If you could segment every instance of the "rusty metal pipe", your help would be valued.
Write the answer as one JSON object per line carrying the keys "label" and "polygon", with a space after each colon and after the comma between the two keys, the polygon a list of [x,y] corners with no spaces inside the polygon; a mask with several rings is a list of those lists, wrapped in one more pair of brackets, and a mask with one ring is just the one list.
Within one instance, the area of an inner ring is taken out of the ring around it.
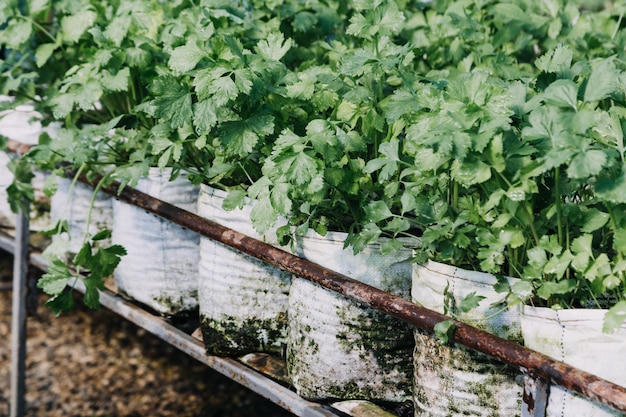
{"label": "rusty metal pipe", "polygon": [[[151,212],[207,237],[331,290],[365,305],[384,312],[420,329],[432,334],[436,324],[451,318],[419,306],[411,302],[328,269],[208,220],[129,187],[124,188],[118,196],[118,183],[102,189],[119,199]],[[581,394],[591,399],[610,406],[618,410],[626,412],[626,388],[593,375],[512,342],[456,320],[456,328],[453,339],[455,342],[497,359],[533,377],[538,377]]]}

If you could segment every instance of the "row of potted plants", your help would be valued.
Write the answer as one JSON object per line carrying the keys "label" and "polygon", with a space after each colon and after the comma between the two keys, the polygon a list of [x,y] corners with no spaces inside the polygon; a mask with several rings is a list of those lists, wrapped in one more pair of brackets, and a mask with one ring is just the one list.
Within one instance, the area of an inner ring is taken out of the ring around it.
{"label": "row of potted plants", "polygon": [[[185,2],[76,0],[60,2],[30,2],[24,11],[15,0],[3,8],[0,44],[4,47],[0,91],[15,97],[14,103],[33,102],[47,120],[64,122],[56,138],[43,135],[38,146],[13,165],[17,174],[32,164],[63,177],[68,166],[79,173],[136,186],[155,168],[162,171],[220,197],[219,204],[202,197],[198,206],[209,218],[227,222],[232,214],[218,214],[218,208],[237,213],[245,206],[245,231],[310,259],[328,260],[302,237],[321,235],[340,238],[337,253],[361,254],[367,261],[382,253],[392,269],[410,259],[415,262],[413,278],[423,286],[422,267],[432,270],[440,263],[496,276],[480,280],[487,290],[458,290],[454,282],[463,273],[455,271],[438,283],[436,302],[426,300],[428,291],[414,283],[411,295],[411,271],[402,266],[404,283],[374,279],[374,285],[495,331],[507,326],[506,337],[518,339],[539,351],[542,347],[521,331],[535,326],[497,312],[519,310],[522,305],[551,308],[559,321],[564,309],[601,310],[603,329],[623,342],[623,322],[626,317],[626,199],[624,121],[623,11],[619,4],[595,5],[527,0],[521,3],[444,1],[422,3],[386,0],[286,2]],[[304,319],[319,301],[315,288],[271,270],[261,284],[278,290],[267,305],[279,306],[282,330],[272,329],[281,347],[286,343],[296,386],[307,396],[366,396],[364,387],[327,370],[308,380],[319,365],[312,356],[332,357],[339,354],[316,347],[315,328]],[[87,303],[95,307],[102,278],[113,271],[130,247],[99,245],[107,233],[89,232],[67,261],[89,273]],[[40,285],[54,296],[49,305],[59,312],[70,306],[66,283],[75,278],[60,258]],[[202,307],[206,339],[215,342],[243,324]],[[437,399],[418,387],[414,398],[419,416],[439,407]],[[30,196],[29,175],[17,175],[11,191],[13,203]],[[332,308],[353,322],[383,321],[376,313]],[[385,323],[402,336],[394,342],[403,356],[412,350],[401,323]],[[201,286],[211,280],[201,277],[198,296],[218,305],[218,290]],[[417,332],[418,348],[443,356],[440,344],[432,345]],[[220,246],[203,241],[199,257],[210,253],[214,264]],[[357,276],[358,269],[342,258],[332,268]],[[247,343],[235,338],[211,353],[223,353]],[[485,316],[502,318],[493,326],[476,314],[489,303]],[[348,339],[348,349],[363,359],[358,340]],[[326,393],[319,387],[325,373],[334,375]],[[438,327],[441,339],[454,328],[451,321]],[[62,214],[51,233],[66,232]],[[250,342],[256,349],[274,344],[266,336],[262,342]],[[54,194],[56,185],[53,175],[44,190]],[[233,255],[232,264],[244,264],[243,258]],[[297,357],[308,345],[310,357]],[[49,249],[54,256],[66,249]],[[483,408],[485,399],[474,393]]]}

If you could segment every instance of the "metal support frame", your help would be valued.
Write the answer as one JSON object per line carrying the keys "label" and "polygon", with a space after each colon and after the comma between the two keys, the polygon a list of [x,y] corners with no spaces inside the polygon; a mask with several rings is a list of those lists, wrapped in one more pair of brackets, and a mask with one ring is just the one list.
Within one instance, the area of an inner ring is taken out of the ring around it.
{"label": "metal support frame", "polygon": [[10,403],[10,417],[23,417],[25,410],[25,372],[26,350],[26,308],[29,247],[29,222],[28,211],[21,210],[17,217],[14,250],[13,281],[12,314],[11,346]]}
{"label": "metal support frame", "polygon": [[[269,264],[315,283],[360,303],[395,317],[431,334],[438,323],[454,319],[420,306],[412,302],[361,282],[238,232],[206,219],[168,203],[154,198],[128,186],[119,193],[119,184],[113,184],[102,189],[111,195],[162,217]],[[596,401],[626,413],[626,388],[535,351],[529,349],[517,343],[501,338],[460,321],[454,320],[456,326],[453,341],[473,350],[487,355],[511,366],[539,381],[549,381]],[[83,177],[82,181],[93,186],[98,180],[90,181]]]}
{"label": "metal support frame", "polygon": [[[432,333],[436,324],[450,318],[421,307],[408,301],[357,281],[232,230],[128,187],[118,194],[119,184],[113,184],[103,190],[119,199],[144,209],[270,264],[309,280],[349,298],[398,318],[418,328]],[[454,342],[491,356],[520,370],[525,376],[522,416],[527,417],[544,417],[550,383],[556,384],[622,411],[626,411],[626,388],[610,382],[512,342],[457,321]],[[26,277],[28,254],[28,218],[22,215],[18,220],[15,247],[12,348],[12,374],[11,417],[22,417],[24,404],[25,319]],[[199,347],[187,340],[182,350],[199,360],[227,375],[234,369],[240,366],[238,362],[210,363],[215,359],[207,358]],[[83,182],[93,186],[97,181],[89,181],[82,177]],[[311,409],[307,408],[300,415],[310,415]],[[280,404],[280,397],[269,398]],[[161,331],[156,329],[155,334],[161,338]],[[313,412],[324,414],[322,408]],[[186,339],[186,334],[175,340]],[[216,369],[226,365],[222,370]]]}

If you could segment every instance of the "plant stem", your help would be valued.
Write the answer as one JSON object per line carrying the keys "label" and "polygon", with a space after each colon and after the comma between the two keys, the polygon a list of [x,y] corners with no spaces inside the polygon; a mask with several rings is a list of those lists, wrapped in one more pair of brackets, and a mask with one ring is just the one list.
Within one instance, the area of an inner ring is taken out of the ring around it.
{"label": "plant stem", "polygon": [[109,172],[105,174],[95,186],[90,200],[86,221],[86,228],[85,233],[83,237],[83,244],[86,243],[89,238],[89,226],[91,222],[92,213],[98,193],[102,187],[105,181],[109,178],[113,171],[109,171]]}
{"label": "plant stem", "polygon": [[527,202],[523,202],[522,206],[527,216],[528,220],[527,224],[531,231],[532,236],[535,241],[536,245],[539,245],[540,241],[539,235],[538,234],[534,225],[534,219],[533,214]]}
{"label": "plant stem", "polygon": [[562,211],[560,193],[560,171],[558,167],[555,170],[555,179],[554,196],[554,200],[556,205],[557,219],[557,234],[559,243],[563,248],[563,226]]}
{"label": "plant stem", "polygon": [[33,25],[37,27],[40,30],[54,43],[56,43],[56,39],[55,38],[52,34],[36,21],[30,17],[21,15],[17,17],[20,17],[28,21]]}

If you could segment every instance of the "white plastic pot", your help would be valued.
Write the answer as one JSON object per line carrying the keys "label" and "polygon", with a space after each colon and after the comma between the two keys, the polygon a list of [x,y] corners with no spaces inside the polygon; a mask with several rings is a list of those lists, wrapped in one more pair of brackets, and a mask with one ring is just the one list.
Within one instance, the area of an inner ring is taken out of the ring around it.
{"label": "white plastic pot", "polygon": [[[526,347],[620,385],[626,387],[626,324],[615,333],[608,334],[601,331],[606,310],[594,309],[578,309],[556,310],[524,306],[521,320],[523,336]],[[546,417],[562,417],[577,416],[594,417],[623,416],[624,414],[604,405],[592,401],[559,386],[550,386],[546,413]]]}
{"label": "white plastic pot", "polygon": [[[412,390],[412,355],[414,344],[411,327],[401,321],[376,310],[369,308],[302,278],[294,277],[289,297],[289,328],[287,354],[287,367],[293,385],[300,396],[312,399],[359,399],[399,402],[410,398]],[[355,256],[351,248],[344,249],[345,233],[329,233],[325,236],[313,234],[297,238],[296,249],[299,256],[350,277],[409,300],[410,295],[411,265],[408,261],[413,253],[411,249],[400,250],[388,255],[381,255],[378,245],[371,245]]]}
{"label": "white plastic pot", "polygon": [[[282,354],[286,345],[288,294],[291,282],[290,274],[206,237],[201,237],[198,293],[201,325],[205,345],[208,353],[216,355],[238,355],[253,352],[269,352]],[[250,212],[253,206],[249,203],[242,208],[228,211],[222,208],[227,193],[202,185],[198,202],[198,214],[207,219],[249,236],[273,245],[278,246],[274,232],[269,232],[264,236],[260,236],[253,228],[250,221]]]}
{"label": "white plastic pot", "polygon": [[[42,116],[34,110],[32,105],[24,104],[18,106],[14,109],[0,112],[0,135],[7,137],[26,145],[34,145],[38,143],[39,136],[45,132],[52,136],[59,127],[57,123],[43,128],[41,122]],[[47,175],[40,171],[35,171],[35,177],[32,182],[35,189],[35,199],[30,216],[30,230],[42,230],[49,224],[49,201],[41,191]],[[13,181],[13,173],[7,168],[12,155],[0,151],[0,224],[14,227],[16,219],[15,213],[11,211],[8,199],[7,189]],[[12,100],[10,97],[1,96],[0,101]]]}
{"label": "white plastic pot", "polygon": [[[73,256],[78,252],[83,244],[87,233],[91,236],[104,229],[111,230],[113,223],[112,197],[102,192],[97,192],[93,205],[89,225],[87,224],[90,204],[94,194],[94,188],[77,181],[71,190],[72,179],[57,177],[57,192],[51,198],[50,218],[52,226],[60,219],[68,221],[69,235],[54,235],[53,240],[60,239],[66,241],[64,255]],[[102,246],[110,245],[110,240],[106,239],[97,243]],[[63,258],[63,253],[56,253]]]}
{"label": "white plastic pot", "polygon": [[[116,283],[120,291],[129,297],[151,308],[162,315],[171,316],[197,310],[197,287],[199,244],[199,235],[178,225],[130,204],[115,200],[113,206],[114,219],[112,241],[126,247],[127,255],[123,257],[114,274]],[[183,174],[170,182],[171,169],[161,172],[158,168],[151,168],[148,177],[140,179],[136,187],[139,191],[194,213],[196,209],[198,191]]]}
{"label": "white plastic pot", "polygon": [[[522,391],[522,378],[517,371],[489,357],[458,345],[443,345],[434,337],[416,329],[415,334],[416,347],[414,356],[415,376],[415,387],[414,400],[416,416],[493,416],[512,417],[521,415]],[[430,261],[425,265],[414,264],[412,296],[415,303],[439,313],[444,313],[444,307],[446,287],[449,295],[458,306],[462,299],[473,292],[486,298],[475,308],[466,313],[457,312],[459,319],[471,325],[510,340],[521,341],[520,308],[491,307],[493,303],[498,303],[505,296],[493,289],[498,280],[492,275],[468,270]]]}

